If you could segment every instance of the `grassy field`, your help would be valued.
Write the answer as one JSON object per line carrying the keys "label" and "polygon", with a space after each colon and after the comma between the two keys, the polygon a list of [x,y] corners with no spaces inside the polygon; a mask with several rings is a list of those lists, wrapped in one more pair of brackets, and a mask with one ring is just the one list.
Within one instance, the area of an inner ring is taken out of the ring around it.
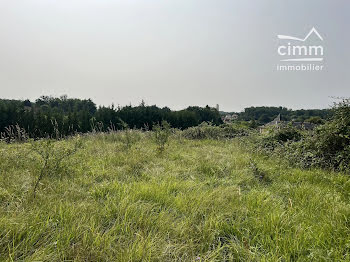
{"label": "grassy field", "polygon": [[[97,134],[81,137],[83,147],[75,154],[63,160],[59,168],[54,169],[52,163],[47,165],[50,172],[41,180],[33,198],[33,184],[43,168],[43,162],[30,143],[18,144],[0,144],[0,253],[1,261],[158,261],[350,261],[350,178],[345,175],[319,170],[302,170],[293,168],[280,161],[253,154],[247,149],[243,140],[188,140],[172,136],[169,145],[163,153],[159,153],[154,142],[149,134],[138,134],[139,139],[128,150],[119,134]],[[54,152],[63,152],[74,144],[74,138],[54,143]]]}

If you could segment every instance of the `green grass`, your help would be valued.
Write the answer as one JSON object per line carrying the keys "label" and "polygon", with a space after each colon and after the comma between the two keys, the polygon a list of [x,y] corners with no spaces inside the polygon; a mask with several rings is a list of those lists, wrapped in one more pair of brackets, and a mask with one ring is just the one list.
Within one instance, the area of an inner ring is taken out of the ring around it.
{"label": "green grass", "polygon": [[[319,170],[306,170],[295,169],[282,162],[250,153],[239,139],[227,141],[201,140],[194,141],[171,137],[170,146],[161,154],[148,134],[142,134],[130,149],[126,148],[119,135],[96,134],[83,137],[84,147],[63,162],[58,174],[51,173],[40,182],[35,199],[32,195],[33,185],[41,167],[40,159],[31,149],[30,144],[0,144],[0,261],[7,261],[170,261],[350,261],[350,178],[345,175]],[[56,142],[57,147],[69,147],[74,140]]]}

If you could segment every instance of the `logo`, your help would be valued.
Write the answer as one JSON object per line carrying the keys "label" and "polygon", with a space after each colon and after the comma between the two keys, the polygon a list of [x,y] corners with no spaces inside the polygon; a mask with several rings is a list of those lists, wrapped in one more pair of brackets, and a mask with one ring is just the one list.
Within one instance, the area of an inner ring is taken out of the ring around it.
{"label": "logo", "polygon": [[[292,36],[284,35],[277,35],[280,42],[280,44],[277,49],[277,52],[281,59],[280,60],[281,64],[277,64],[277,71],[322,71],[324,67],[323,63],[324,49],[322,43],[324,40],[317,30],[313,27],[309,32],[304,38],[300,38]],[[314,36],[312,40],[310,36]]]}

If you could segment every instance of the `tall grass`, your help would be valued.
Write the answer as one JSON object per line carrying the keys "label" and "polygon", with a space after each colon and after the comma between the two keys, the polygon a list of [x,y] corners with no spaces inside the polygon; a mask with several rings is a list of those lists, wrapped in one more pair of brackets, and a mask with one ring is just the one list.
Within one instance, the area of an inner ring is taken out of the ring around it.
{"label": "tall grass", "polygon": [[[247,151],[242,140],[189,140],[170,136],[170,145],[160,155],[150,133],[138,133],[139,138],[126,151],[123,131],[109,134],[93,134],[82,137],[84,146],[62,162],[62,168],[57,170],[57,175],[65,173],[58,180],[56,176],[46,176],[36,194],[36,198],[29,201],[30,192],[41,166],[32,152],[30,143],[14,144],[0,143],[0,260],[5,261],[183,261],[349,261],[350,178],[340,173],[331,173],[317,169],[301,170],[272,159]],[[74,138],[54,143],[65,148],[74,148]]]}

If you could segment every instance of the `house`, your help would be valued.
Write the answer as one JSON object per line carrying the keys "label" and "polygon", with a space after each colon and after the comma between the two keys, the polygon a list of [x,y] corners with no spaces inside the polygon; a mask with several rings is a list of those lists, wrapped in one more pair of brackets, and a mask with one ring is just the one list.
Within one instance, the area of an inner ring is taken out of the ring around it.
{"label": "house", "polygon": [[271,128],[275,128],[279,129],[287,126],[291,124],[293,127],[298,129],[305,130],[313,130],[317,125],[314,124],[309,122],[305,122],[283,121],[281,119],[281,114],[279,114],[275,119],[268,123],[264,125],[259,127],[259,132],[262,133]]}
{"label": "house", "polygon": [[237,120],[238,119],[238,115],[236,114],[227,114],[223,117],[222,118],[223,122],[226,123],[230,123],[234,120]]}

